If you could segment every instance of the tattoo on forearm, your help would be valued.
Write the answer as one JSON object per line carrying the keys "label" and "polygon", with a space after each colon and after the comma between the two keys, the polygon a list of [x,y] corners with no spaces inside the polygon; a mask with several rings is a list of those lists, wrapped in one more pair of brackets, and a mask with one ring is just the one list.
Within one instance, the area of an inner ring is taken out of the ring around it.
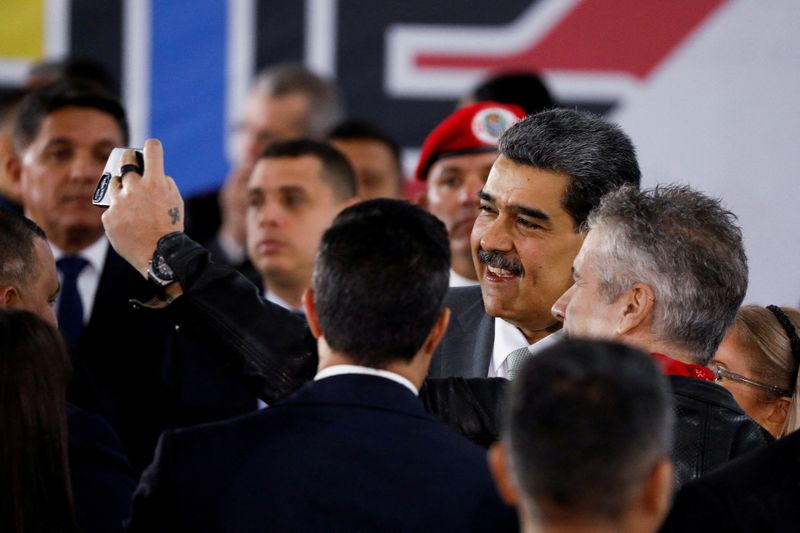
{"label": "tattoo on forearm", "polygon": [[177,224],[178,220],[179,220],[180,216],[178,207],[174,207],[170,209],[169,209],[168,213],[171,218],[171,222],[173,226],[174,225]]}

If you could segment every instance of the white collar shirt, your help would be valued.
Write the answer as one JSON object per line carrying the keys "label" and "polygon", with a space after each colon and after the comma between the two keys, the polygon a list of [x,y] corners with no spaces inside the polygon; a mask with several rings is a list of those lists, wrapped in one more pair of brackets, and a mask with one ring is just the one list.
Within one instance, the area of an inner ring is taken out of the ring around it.
{"label": "white collar shirt", "polygon": [[459,287],[474,286],[479,284],[478,280],[473,280],[460,275],[451,269],[450,271],[449,284],[450,287]]}
{"label": "white collar shirt", "polygon": [[520,348],[527,346],[531,354],[535,354],[548,347],[558,342],[562,337],[562,329],[543,338],[531,345],[529,345],[527,340],[518,328],[499,318],[495,318],[495,332],[493,349],[488,371],[488,377],[508,377],[507,357],[509,353]]}
{"label": "white collar shirt", "polygon": [[357,365],[347,364],[338,364],[326,368],[320,371],[315,375],[314,380],[318,381],[329,377],[350,374],[372,375],[391,380],[409,389],[413,394],[418,396],[418,389],[412,382],[405,377],[394,372]]}

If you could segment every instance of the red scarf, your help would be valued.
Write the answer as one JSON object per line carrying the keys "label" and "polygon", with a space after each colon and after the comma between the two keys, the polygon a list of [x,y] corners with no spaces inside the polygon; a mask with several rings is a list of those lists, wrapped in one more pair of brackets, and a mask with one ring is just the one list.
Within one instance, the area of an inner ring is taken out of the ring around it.
{"label": "red scarf", "polygon": [[708,381],[715,381],[715,376],[714,372],[707,368],[696,364],[686,363],[673,359],[665,355],[658,353],[650,353],[659,365],[663,373],[667,375],[674,375],[691,377]]}

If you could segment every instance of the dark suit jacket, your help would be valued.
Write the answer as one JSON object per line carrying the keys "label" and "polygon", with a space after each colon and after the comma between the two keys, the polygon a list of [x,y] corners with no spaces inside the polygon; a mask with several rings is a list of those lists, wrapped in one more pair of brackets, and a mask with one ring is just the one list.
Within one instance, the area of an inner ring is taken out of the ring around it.
{"label": "dark suit jacket", "polygon": [[67,403],[68,450],[69,462],[77,523],[85,533],[110,533],[123,531],[123,522],[129,517],[131,500],[135,486],[130,467],[119,440],[109,425],[100,417],[82,410]]}
{"label": "dark suit jacket", "polygon": [[494,339],[494,318],[488,315],[485,311],[479,286],[453,288],[449,290],[445,299],[445,306],[451,309],[451,317],[447,332],[434,355],[428,376],[432,378],[461,377],[470,378],[486,378],[491,358]]}
{"label": "dark suit jacket", "polygon": [[800,527],[800,430],[739,459],[684,486],[677,495],[672,509],[661,531],[676,532],[796,532]]}
{"label": "dark suit jacket", "polygon": [[144,310],[130,300],[147,301],[154,295],[154,287],[109,247],[89,320],[72,354],[73,378],[68,394],[69,400],[78,406],[102,416],[111,424],[121,441],[136,476],[151,462],[158,437],[165,429],[238,415],[255,408],[255,396],[244,390],[238,379],[228,378],[197,343],[182,339],[168,319],[165,311]]}
{"label": "dark suit jacket", "polygon": [[155,461],[145,472],[135,495],[130,531],[264,532],[269,531],[505,531],[516,529],[515,512],[500,502],[491,481],[484,452],[437,422],[424,411],[418,398],[403,386],[382,377],[344,374],[309,383],[287,400],[268,409],[229,421],[163,434]]}

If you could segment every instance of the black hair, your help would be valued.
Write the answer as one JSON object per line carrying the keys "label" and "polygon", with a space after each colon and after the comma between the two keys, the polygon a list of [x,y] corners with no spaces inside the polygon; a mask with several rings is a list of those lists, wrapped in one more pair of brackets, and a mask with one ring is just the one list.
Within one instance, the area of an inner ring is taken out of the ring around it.
{"label": "black hair", "polygon": [[399,171],[401,168],[401,156],[399,144],[383,130],[373,123],[364,120],[354,119],[349,119],[339,123],[327,135],[328,140],[367,140],[379,142],[387,147],[391,152],[396,165]]}
{"label": "black hair", "polygon": [[443,224],[432,215],[406,201],[385,199],[376,199],[359,203],[342,211],[322,237],[312,281],[315,303],[321,328],[328,344],[333,350],[345,354],[359,364],[380,369],[395,360],[410,361],[416,355],[442,311],[444,298],[449,282],[450,251],[447,233]]}
{"label": "black hair", "polygon": [[347,199],[356,195],[357,182],[352,167],[345,157],[337,150],[328,143],[302,138],[283,141],[279,141],[269,144],[261,154],[260,159],[296,158],[306,156],[311,156],[316,158],[320,161],[322,166],[321,179],[333,190],[335,197],[339,200]]}
{"label": "black hair", "polygon": [[550,513],[555,520],[573,513],[604,520],[616,520],[626,510],[660,459],[670,456],[672,441],[673,408],[669,384],[650,356],[630,347],[618,343],[569,339],[545,350],[525,362],[513,380],[503,437],[508,441],[514,475],[525,499],[547,520]]}
{"label": "black hair", "polygon": [[11,210],[0,207],[0,285],[13,285],[19,288],[27,286],[27,282],[38,277],[39,268],[34,246],[35,238],[47,239],[44,231],[31,220]]}
{"label": "black hair", "polygon": [[504,133],[499,142],[500,153],[514,162],[564,174],[569,177],[569,184],[562,203],[575,222],[576,231],[580,230],[589,213],[605,194],[627,183],[639,186],[641,174],[633,145],[629,137],[617,126],[594,114],[565,109],[553,109],[529,116],[513,125]]}
{"label": "black hair", "polygon": [[129,132],[126,115],[123,107],[114,95],[89,82],[72,80],[60,80],[48,85],[41,87],[30,92],[20,105],[14,135],[15,147],[20,153],[31,144],[38,134],[47,115],[64,108],[73,107],[87,108],[96,110],[106,113],[114,118],[119,128],[123,144],[128,144]]}
{"label": "black hair", "polygon": [[0,309],[0,426],[2,430],[0,441],[0,531],[13,531],[22,533],[51,531],[56,532],[77,531],[73,509],[66,440],[67,436],[65,391],[70,365],[65,346],[57,330],[30,312],[20,310]]}
{"label": "black hair", "polygon": [[537,74],[533,72],[509,72],[496,75],[483,82],[474,89],[471,95],[476,102],[489,101],[494,101],[502,103],[519,105],[528,115],[555,107],[555,103],[549,91]]}

